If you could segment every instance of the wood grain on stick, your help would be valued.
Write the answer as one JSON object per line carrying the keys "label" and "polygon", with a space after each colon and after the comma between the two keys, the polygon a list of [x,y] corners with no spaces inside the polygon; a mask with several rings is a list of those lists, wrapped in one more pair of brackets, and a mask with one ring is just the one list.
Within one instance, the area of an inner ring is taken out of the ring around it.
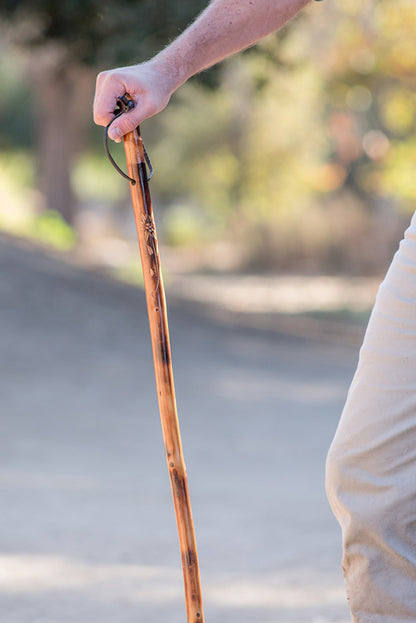
{"label": "wood grain on stick", "polygon": [[158,400],[167,461],[171,484],[181,552],[184,580],[187,617],[188,623],[200,623],[204,621],[198,558],[191,508],[176,405],[166,304],[154,218],[148,185],[144,151],[139,128],[123,137],[129,176],[135,180],[137,184],[130,186],[141,255],[153,353]]}

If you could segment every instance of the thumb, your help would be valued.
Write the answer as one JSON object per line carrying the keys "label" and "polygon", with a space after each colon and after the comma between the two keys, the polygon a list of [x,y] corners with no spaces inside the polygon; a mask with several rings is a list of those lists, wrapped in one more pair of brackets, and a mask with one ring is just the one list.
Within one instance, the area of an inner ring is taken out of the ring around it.
{"label": "thumb", "polygon": [[116,120],[112,123],[109,129],[108,134],[109,138],[117,142],[121,141],[123,136],[128,133],[134,130],[146,117],[143,113],[143,110],[138,110],[138,107],[128,112],[124,113]]}

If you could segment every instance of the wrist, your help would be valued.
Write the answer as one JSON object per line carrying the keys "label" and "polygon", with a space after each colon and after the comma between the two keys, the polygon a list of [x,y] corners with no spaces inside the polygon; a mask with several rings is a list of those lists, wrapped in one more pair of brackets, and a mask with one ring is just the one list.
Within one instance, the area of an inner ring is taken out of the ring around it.
{"label": "wrist", "polygon": [[184,63],[178,54],[166,48],[159,53],[149,61],[146,63],[151,71],[155,73],[163,84],[163,88],[171,95],[190,77],[185,70]]}

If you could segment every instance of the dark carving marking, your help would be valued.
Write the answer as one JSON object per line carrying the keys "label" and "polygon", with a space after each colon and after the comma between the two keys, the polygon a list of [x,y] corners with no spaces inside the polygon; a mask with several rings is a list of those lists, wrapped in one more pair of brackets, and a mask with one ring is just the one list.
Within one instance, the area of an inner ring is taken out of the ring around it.
{"label": "dark carving marking", "polygon": [[186,485],[185,478],[180,476],[176,468],[175,468],[170,471],[170,475],[174,494],[177,499],[183,502],[185,506],[189,506],[188,494]]}
{"label": "dark carving marking", "polygon": [[197,563],[197,558],[195,553],[192,549],[188,549],[188,551],[184,552],[183,555],[183,562],[188,568],[191,567],[195,566]]}
{"label": "dark carving marking", "polygon": [[160,281],[160,268],[158,252],[158,246],[155,227],[152,210],[149,190],[147,180],[147,175],[146,168],[144,163],[139,163],[138,168],[142,191],[144,199],[144,205],[146,214],[141,216],[141,223],[144,233],[147,251],[152,265],[149,270],[151,277],[156,276],[156,291],[158,290]]}
{"label": "dark carving marking", "polygon": [[162,360],[166,366],[170,366],[171,358],[169,353],[168,346],[165,342],[161,342],[160,349],[160,355]]}
{"label": "dark carving marking", "polygon": [[181,498],[182,490],[182,485],[177,469],[172,469],[170,473],[170,475],[172,483],[173,491],[176,498]]}

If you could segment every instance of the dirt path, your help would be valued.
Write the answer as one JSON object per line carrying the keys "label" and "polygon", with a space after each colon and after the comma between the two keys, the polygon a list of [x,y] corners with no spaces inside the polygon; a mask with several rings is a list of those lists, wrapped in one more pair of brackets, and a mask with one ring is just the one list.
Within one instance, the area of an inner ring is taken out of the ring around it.
{"label": "dirt path", "polygon": [[[178,623],[185,620],[178,545],[155,396],[144,296],[141,292],[64,263],[35,250],[19,248],[6,239],[0,239],[1,434],[0,439],[0,610],[4,623],[150,623],[163,620]],[[207,622],[211,623],[344,622],[349,621],[340,569],[340,535],[324,495],[324,463],[327,447],[334,432],[357,357],[356,344],[291,337],[284,334],[217,323],[194,314],[175,302],[169,309],[179,410],[199,547]]]}

